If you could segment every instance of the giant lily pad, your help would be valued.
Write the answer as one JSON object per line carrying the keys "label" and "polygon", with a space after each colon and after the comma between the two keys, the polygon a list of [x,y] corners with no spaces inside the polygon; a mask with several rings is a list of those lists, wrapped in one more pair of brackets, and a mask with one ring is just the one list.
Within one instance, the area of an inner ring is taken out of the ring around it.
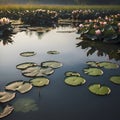
{"label": "giant lily pad", "polygon": [[51,54],[59,54],[61,52],[55,51],[49,51],[46,53]]}
{"label": "giant lily pad", "polygon": [[99,95],[106,95],[110,94],[111,91],[109,87],[105,86],[101,86],[100,84],[92,84],[94,85],[90,85],[88,89],[90,89],[88,90],[94,94]]}
{"label": "giant lily pad", "polygon": [[101,67],[103,67],[107,69],[115,69],[119,67],[119,65],[114,63],[108,62],[100,62],[99,65]]}
{"label": "giant lily pad", "polygon": [[54,71],[52,68],[46,67],[32,66],[34,67],[30,67],[22,71],[22,73],[24,76],[31,77],[44,76],[52,74]]}
{"label": "giant lily pad", "polygon": [[15,82],[8,84],[5,88],[6,90],[19,91],[21,93],[25,93],[32,89],[32,85],[30,83],[26,83],[23,81],[15,81]]}
{"label": "giant lily pad", "polygon": [[15,112],[16,111],[17,112],[21,112],[26,113],[27,112],[34,111],[38,110],[38,109],[37,105],[33,99],[25,98],[21,98],[19,99],[13,104]]}
{"label": "giant lily pad", "polygon": [[15,97],[15,93],[5,92],[0,92],[0,102],[2,103],[7,102],[11,100]]}
{"label": "giant lily pad", "polygon": [[33,86],[39,87],[44,86],[45,86],[49,84],[49,79],[48,79],[44,77],[37,77],[39,78],[35,78],[29,81],[33,84]]}
{"label": "giant lily pad", "polygon": [[36,66],[38,64],[31,62],[27,62],[20,64],[15,67],[18,69],[23,70],[27,68],[32,66]]}
{"label": "giant lily pad", "polygon": [[2,111],[1,113],[0,111],[0,118],[3,118],[7,116],[12,113],[12,111],[15,109],[11,106],[7,105]]}
{"label": "giant lily pad", "polygon": [[45,67],[58,68],[62,66],[62,63],[61,63],[57,61],[45,61],[47,62],[43,62],[42,61],[41,66]]}
{"label": "giant lily pad", "polygon": [[116,84],[119,84],[120,86],[120,76],[112,76],[110,79],[110,81]]}
{"label": "giant lily pad", "polygon": [[81,75],[77,72],[75,72],[69,71],[65,73],[66,78],[67,77],[72,76],[79,76]]}
{"label": "giant lily pad", "polygon": [[70,77],[66,77],[65,79],[65,83],[72,86],[76,86],[84,84],[86,81],[83,77],[76,76],[72,76]]}
{"label": "giant lily pad", "polygon": [[99,76],[103,74],[103,71],[101,69],[95,68],[86,68],[85,70],[84,68],[84,73],[85,73],[92,76]]}
{"label": "giant lily pad", "polygon": [[28,57],[36,55],[36,53],[32,51],[30,52],[23,52],[19,54],[24,57]]}

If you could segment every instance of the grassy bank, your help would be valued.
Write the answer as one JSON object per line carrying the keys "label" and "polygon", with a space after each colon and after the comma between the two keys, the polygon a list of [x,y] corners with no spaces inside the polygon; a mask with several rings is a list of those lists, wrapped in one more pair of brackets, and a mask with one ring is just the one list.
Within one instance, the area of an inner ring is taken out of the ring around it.
{"label": "grassy bank", "polygon": [[120,5],[40,5],[26,4],[24,5],[20,4],[22,5],[14,4],[8,4],[6,5],[0,5],[0,10],[7,10],[5,9],[10,10],[22,10],[29,9],[27,10],[42,9],[57,10],[68,10],[83,9],[96,9],[100,10],[98,9],[105,10],[120,10]]}

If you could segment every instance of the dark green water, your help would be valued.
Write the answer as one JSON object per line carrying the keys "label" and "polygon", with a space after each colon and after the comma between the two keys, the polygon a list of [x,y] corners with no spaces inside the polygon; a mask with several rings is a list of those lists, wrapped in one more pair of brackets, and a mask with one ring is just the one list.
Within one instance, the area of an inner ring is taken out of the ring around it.
{"label": "dark green water", "polygon": [[[83,43],[85,42],[79,43],[80,41],[75,38],[80,36],[74,32],[72,33],[59,33],[56,31],[72,29],[68,27],[60,27],[43,34],[39,35],[35,32],[20,32],[13,36],[13,44],[9,43],[5,45],[2,44],[3,41],[0,42],[0,91],[4,91],[4,86],[10,82],[14,81],[19,80],[29,81],[31,79],[26,77],[22,76],[21,71],[16,69],[16,65],[25,62],[34,62],[38,64],[45,61],[54,60],[63,63],[63,66],[60,68],[55,70],[54,74],[47,77],[50,79],[50,85],[40,88],[40,96],[39,93],[39,89],[34,87],[32,90],[27,93],[23,94],[17,93],[16,98],[9,102],[4,104],[0,103],[1,107],[7,104],[13,105],[18,99],[23,98],[28,98],[33,99],[36,103],[38,107],[38,111],[31,111],[26,113],[18,112],[14,112],[8,116],[2,119],[7,120],[93,120],[119,120],[120,118],[119,112],[120,106],[120,86],[114,84],[109,81],[110,75],[120,75],[120,68],[116,69],[106,70],[108,69],[101,69],[105,72],[102,76],[96,77],[89,76],[83,73],[83,69],[87,67],[86,61],[108,61],[116,63],[120,65],[120,54],[116,54],[117,50],[120,50],[119,46],[113,45],[114,46],[108,45],[100,45],[93,43],[94,44],[87,43]],[[65,84],[64,81],[65,75],[63,74],[67,71],[74,71],[78,72],[86,79],[86,83],[82,86],[72,87]],[[99,83],[104,84],[110,87],[112,91],[110,95],[106,96],[98,96],[94,95],[89,92],[88,86],[93,83]],[[25,52],[28,51],[33,51],[37,53],[35,56],[29,57],[23,57],[19,55],[21,52]],[[47,51],[51,50],[56,50],[60,52],[60,54],[54,55],[47,54]],[[76,45],[78,43],[80,44]]]}

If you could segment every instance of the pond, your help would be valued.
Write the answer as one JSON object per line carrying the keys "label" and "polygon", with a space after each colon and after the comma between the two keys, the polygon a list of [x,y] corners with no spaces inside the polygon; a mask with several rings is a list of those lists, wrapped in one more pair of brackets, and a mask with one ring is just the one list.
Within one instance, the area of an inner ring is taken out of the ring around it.
{"label": "pond", "polygon": [[[8,42],[3,45],[3,41],[0,42],[0,91],[4,91],[4,86],[13,81],[21,80],[28,81],[32,78],[21,75],[21,71],[16,68],[17,65],[26,62],[34,62],[39,65],[43,62],[48,61],[57,61],[62,62],[63,66],[55,70],[53,74],[46,77],[50,80],[50,85],[41,88],[33,87],[28,93],[22,94],[16,91],[16,97],[12,101],[5,103],[0,103],[0,106],[5,106],[6,104],[13,105],[13,104],[22,109],[21,112],[19,109],[14,111],[8,116],[2,119],[7,120],[58,120],[85,120],[92,119],[103,120],[107,119],[108,120],[116,120],[120,119],[119,113],[120,105],[120,98],[119,94],[120,90],[120,86],[110,82],[110,76],[115,75],[120,75],[120,68],[114,69],[108,69],[102,68],[103,72],[103,75],[95,77],[96,76],[90,76],[84,73],[83,69],[89,67],[85,62],[92,61],[97,61],[99,62],[106,61],[119,64],[120,66],[120,48],[116,45],[101,44],[97,44],[93,42],[89,42],[87,43],[75,38],[79,37],[79,34],[76,33],[75,29],[69,26],[65,27],[64,26],[53,29],[48,32],[42,34],[35,31],[25,31],[19,32],[12,36],[12,43]],[[64,83],[65,77],[65,72],[72,71],[77,72],[86,79],[86,83],[84,85],[73,87],[68,85]],[[88,86],[94,83],[99,83],[110,87],[111,91],[110,95],[104,96],[98,96],[93,94],[88,90]],[[29,57],[25,57],[19,56],[21,52],[33,51],[37,54]],[[61,54],[48,54],[47,51],[57,51]],[[70,30],[72,32],[66,32]],[[28,108],[25,107],[28,105]]]}

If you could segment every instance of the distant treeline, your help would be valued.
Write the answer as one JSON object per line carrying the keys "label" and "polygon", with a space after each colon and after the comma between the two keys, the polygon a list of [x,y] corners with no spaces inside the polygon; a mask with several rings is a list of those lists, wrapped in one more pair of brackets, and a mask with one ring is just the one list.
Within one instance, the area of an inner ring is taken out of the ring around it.
{"label": "distant treeline", "polygon": [[116,4],[116,5],[120,4],[120,0],[0,0],[0,4],[8,4],[6,3],[14,4],[12,3],[17,4],[30,4],[30,3],[34,4],[32,3],[37,4],[65,4],[63,5],[67,4],[65,5],[72,5],[70,4],[75,5],[87,5],[92,4],[92,5],[96,4],[94,5],[98,4],[96,5],[105,4],[109,5],[110,4],[111,5]]}

